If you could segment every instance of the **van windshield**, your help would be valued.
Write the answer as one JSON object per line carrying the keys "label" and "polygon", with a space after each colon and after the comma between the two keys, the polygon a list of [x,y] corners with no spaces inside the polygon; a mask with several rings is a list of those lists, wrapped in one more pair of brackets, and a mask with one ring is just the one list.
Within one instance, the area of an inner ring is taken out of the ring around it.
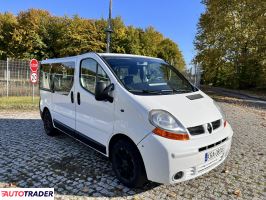
{"label": "van windshield", "polygon": [[149,94],[153,95],[184,93],[188,93],[193,92],[197,90],[194,86],[190,84],[188,80],[173,67],[161,60],[157,59],[139,57],[135,57],[103,56],[104,60],[106,61],[123,84],[127,90],[135,94]]}

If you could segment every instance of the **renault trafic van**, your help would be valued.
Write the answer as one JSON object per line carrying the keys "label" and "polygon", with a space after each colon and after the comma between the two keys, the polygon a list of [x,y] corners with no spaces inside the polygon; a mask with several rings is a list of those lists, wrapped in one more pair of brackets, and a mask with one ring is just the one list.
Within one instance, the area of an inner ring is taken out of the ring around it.
{"label": "renault trafic van", "polygon": [[41,62],[40,73],[40,111],[46,133],[51,136],[55,134],[57,129],[86,144],[100,153],[110,158],[113,169],[120,182],[129,187],[139,187],[145,184],[148,180],[161,183],[170,184],[192,179],[213,169],[223,162],[229,153],[233,132],[222,111],[215,101],[191,84],[177,69],[161,59],[136,55],[97,53],[87,53],[79,56],[45,60]]}

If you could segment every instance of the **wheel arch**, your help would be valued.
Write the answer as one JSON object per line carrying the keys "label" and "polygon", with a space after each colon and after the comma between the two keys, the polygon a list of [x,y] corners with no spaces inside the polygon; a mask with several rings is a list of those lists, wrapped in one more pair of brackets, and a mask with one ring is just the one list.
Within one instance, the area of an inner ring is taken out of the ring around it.
{"label": "wheel arch", "polygon": [[123,139],[128,141],[132,143],[137,147],[135,148],[138,148],[135,142],[128,136],[122,133],[116,133],[118,134],[114,134],[109,141],[108,147],[108,151],[107,156],[108,154],[109,159],[111,159],[111,155],[110,153],[113,146],[118,140],[122,140]]}
{"label": "wheel arch", "polygon": [[40,114],[42,119],[43,119],[43,115],[46,111],[50,112],[51,115],[51,113],[48,107],[45,106],[41,111],[41,107],[40,110]]}
{"label": "wheel arch", "polygon": [[40,109],[41,113],[41,118],[43,118],[44,111],[45,112],[47,111],[50,112],[51,115],[51,113],[48,107],[45,106],[42,111]]}
{"label": "wheel arch", "polygon": [[[132,146],[128,144],[130,144],[134,145],[134,155],[138,155],[137,158],[138,162],[137,162],[140,167],[139,169],[141,169],[140,171],[140,175],[141,175],[139,179],[140,182],[137,184],[142,184],[138,186],[142,186],[146,182],[148,181],[147,177],[146,166],[145,166],[143,158],[141,153],[136,143],[128,136],[124,134],[120,133],[113,135],[110,140],[108,147],[108,153],[110,161],[113,162],[112,155],[112,149],[113,145],[118,141],[123,140],[130,143],[127,143],[127,145]],[[127,187],[131,187],[133,186],[129,186]]]}

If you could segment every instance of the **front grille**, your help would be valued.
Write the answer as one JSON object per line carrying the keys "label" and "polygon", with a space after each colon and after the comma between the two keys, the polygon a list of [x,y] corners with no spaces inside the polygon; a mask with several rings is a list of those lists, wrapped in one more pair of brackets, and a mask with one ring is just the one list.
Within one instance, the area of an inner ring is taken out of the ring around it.
{"label": "front grille", "polygon": [[[190,134],[190,135],[194,136],[199,135],[206,133],[212,133],[212,132],[220,127],[222,123],[222,120],[220,119],[206,124],[204,124],[197,126],[187,128]],[[208,127],[208,125],[211,130],[207,130]]]}
{"label": "front grille", "polygon": [[204,133],[205,131],[204,132],[204,128],[201,124],[200,126],[197,126],[188,128],[189,131],[191,135],[199,135]]}
{"label": "front grille", "polygon": [[210,149],[226,141],[228,138],[224,138],[224,139],[213,144],[203,147],[199,148],[199,152],[204,151],[208,149]]}
{"label": "front grille", "polygon": [[220,127],[221,123],[221,120],[217,120],[213,122],[212,123],[213,130],[214,130]]}

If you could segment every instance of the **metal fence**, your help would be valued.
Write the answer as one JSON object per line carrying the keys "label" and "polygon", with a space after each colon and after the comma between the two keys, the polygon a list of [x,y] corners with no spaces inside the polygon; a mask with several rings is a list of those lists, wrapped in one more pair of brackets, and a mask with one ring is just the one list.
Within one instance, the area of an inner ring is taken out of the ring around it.
{"label": "metal fence", "polygon": [[33,85],[30,81],[30,73],[29,62],[31,61],[26,60],[9,59],[5,60],[0,60],[0,97],[9,96],[38,96],[39,94],[39,85],[37,84]]}

